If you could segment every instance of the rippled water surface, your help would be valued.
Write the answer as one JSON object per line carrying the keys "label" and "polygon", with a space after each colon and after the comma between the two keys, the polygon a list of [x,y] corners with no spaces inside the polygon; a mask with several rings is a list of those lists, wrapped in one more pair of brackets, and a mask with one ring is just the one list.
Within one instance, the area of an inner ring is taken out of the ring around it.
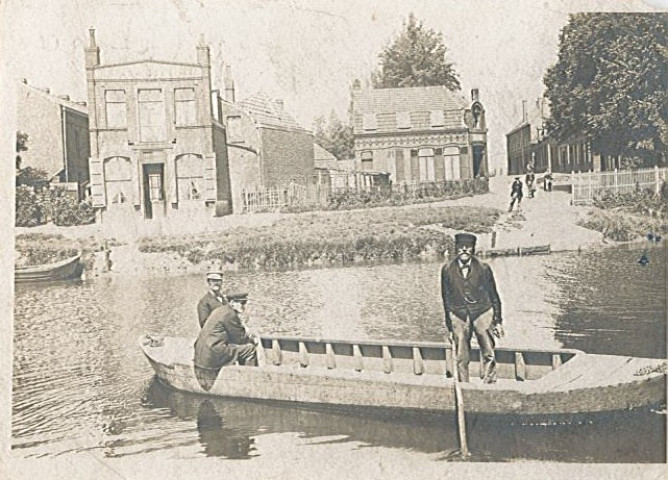
{"label": "rippled water surface", "polygon": [[[74,284],[16,287],[12,443],[15,455],[33,457],[92,451],[111,458],[153,452],[170,459],[176,449],[182,455],[248,459],[266,454],[268,434],[278,435],[284,444],[302,448],[294,439],[321,441],[326,437],[354,448],[361,443],[394,451],[447,452],[457,448],[456,426],[451,416],[424,417],[361,411],[323,411],[269,403],[210,398],[174,392],[157,383],[136,342],[144,333],[195,336],[198,330],[195,305],[207,287],[200,276],[148,279],[111,277]],[[588,352],[666,358],[666,254],[661,246],[649,249],[650,265],[639,266],[642,245],[601,251],[491,260],[502,300],[507,334],[503,346],[578,348]],[[425,263],[273,273],[229,273],[225,282],[250,292],[247,324],[261,333],[349,339],[382,338],[441,342],[444,334],[439,287],[439,264]],[[611,416],[571,420],[558,425],[546,425],[542,419],[526,420],[508,417],[468,417],[469,444],[474,460],[506,461],[517,458],[583,462],[665,462],[665,415],[653,412],[627,412]]]}

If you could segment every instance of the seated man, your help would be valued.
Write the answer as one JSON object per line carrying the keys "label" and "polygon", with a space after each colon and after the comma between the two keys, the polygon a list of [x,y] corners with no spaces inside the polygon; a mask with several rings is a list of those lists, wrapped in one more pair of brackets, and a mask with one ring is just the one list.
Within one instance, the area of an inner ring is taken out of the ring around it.
{"label": "seated man", "polygon": [[257,360],[256,345],[258,341],[257,336],[249,332],[239,315],[244,312],[247,299],[247,293],[229,293],[225,296],[229,304],[216,308],[209,316],[202,328],[195,343],[194,354],[194,363],[197,368],[209,370],[217,370],[226,365],[230,365],[238,361],[239,365],[258,366]]}
{"label": "seated man", "polygon": [[199,301],[197,307],[198,318],[200,327],[202,327],[213,310],[227,303],[224,298],[221,292],[223,281],[223,273],[219,271],[213,271],[207,273],[206,277],[209,290]]}

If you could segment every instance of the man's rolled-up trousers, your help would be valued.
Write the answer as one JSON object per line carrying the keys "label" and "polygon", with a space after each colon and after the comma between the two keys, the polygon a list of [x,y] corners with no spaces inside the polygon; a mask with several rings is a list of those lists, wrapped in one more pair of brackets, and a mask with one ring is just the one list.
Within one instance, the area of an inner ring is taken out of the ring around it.
{"label": "man's rolled-up trousers", "polygon": [[452,327],[457,355],[456,363],[460,381],[465,382],[469,382],[469,366],[472,334],[475,333],[477,341],[481,351],[481,355],[483,363],[481,378],[492,380],[496,380],[496,365],[494,353],[495,342],[493,336],[490,331],[493,321],[493,310],[490,309],[472,321],[469,318],[463,319],[454,314],[451,314]]}

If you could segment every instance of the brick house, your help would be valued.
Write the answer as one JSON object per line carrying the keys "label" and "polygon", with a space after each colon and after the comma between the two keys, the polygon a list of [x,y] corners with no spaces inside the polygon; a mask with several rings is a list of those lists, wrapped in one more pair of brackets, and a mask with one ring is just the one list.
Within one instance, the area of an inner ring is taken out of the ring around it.
{"label": "brick house", "polygon": [[485,123],[485,110],[479,100],[477,89],[472,90],[472,98],[470,103],[458,92],[453,92],[441,86],[375,89],[362,89],[356,80],[352,90],[352,116],[356,162],[363,170],[389,172],[394,184],[410,184],[426,182],[465,179],[488,175],[487,146],[487,131]]}
{"label": "brick house", "polygon": [[516,175],[525,174],[529,162],[533,159],[535,172],[540,173],[550,170],[554,173],[570,173],[574,171],[604,170],[608,167],[607,162],[598,155],[591,153],[590,142],[583,136],[573,136],[566,142],[557,142],[545,134],[545,124],[549,114],[549,106],[546,99],[540,98],[523,115],[523,121],[506,135],[507,145],[507,166],[509,175]]}
{"label": "brick house", "polygon": [[286,112],[282,101],[271,99],[263,94],[253,95],[240,102],[235,102],[233,89],[226,79],[225,98],[219,97],[221,115],[227,128],[230,172],[234,205],[243,205],[242,192],[286,187],[291,185],[312,186],[315,173],[313,133],[300,126],[292,116]]}
{"label": "brick house", "polygon": [[231,198],[225,126],[213,118],[209,47],[197,45],[197,63],[146,60],[106,65],[100,64],[100,51],[91,28],[89,48],[85,48],[85,58],[90,119],[90,178],[92,203],[97,210],[97,222],[128,228],[158,221],[172,224],[231,213]]}
{"label": "brick house", "polygon": [[73,185],[81,198],[85,185],[89,180],[88,159],[90,155],[88,114],[85,104],[71,101],[68,96],[51,95],[49,89],[42,89],[29,85],[25,79],[19,84],[17,108],[17,130],[28,135],[27,146],[28,150],[20,153],[22,168],[30,167],[45,171],[50,180]]}

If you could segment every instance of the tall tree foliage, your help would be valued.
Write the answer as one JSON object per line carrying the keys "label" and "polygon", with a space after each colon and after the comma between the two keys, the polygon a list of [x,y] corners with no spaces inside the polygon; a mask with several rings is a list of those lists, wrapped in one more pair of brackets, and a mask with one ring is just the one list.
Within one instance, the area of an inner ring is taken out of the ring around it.
{"label": "tall tree foliage", "polygon": [[446,61],[447,48],[443,42],[443,35],[425,27],[422,22],[417,20],[413,13],[410,13],[403,30],[380,54],[380,69],[372,75],[372,84],[377,88],[409,87],[420,86],[443,85],[450,90],[459,90],[461,86],[453,64]]}
{"label": "tall tree foliage", "polygon": [[354,142],[352,126],[344,124],[339,118],[337,114],[332,110],[329,117],[329,121],[326,122],[324,116],[318,117],[314,122],[314,136],[317,143],[332,154],[339,160],[343,160],[354,157]]}
{"label": "tall tree foliage", "polygon": [[668,144],[668,14],[642,14],[589,13],[572,15],[560,35],[558,62],[548,70],[544,78],[546,96],[551,104],[551,117],[547,125],[549,133],[561,142],[574,135],[584,135],[592,141],[592,151],[603,155],[620,156],[627,159],[627,166],[652,165],[666,161],[666,148]]}

